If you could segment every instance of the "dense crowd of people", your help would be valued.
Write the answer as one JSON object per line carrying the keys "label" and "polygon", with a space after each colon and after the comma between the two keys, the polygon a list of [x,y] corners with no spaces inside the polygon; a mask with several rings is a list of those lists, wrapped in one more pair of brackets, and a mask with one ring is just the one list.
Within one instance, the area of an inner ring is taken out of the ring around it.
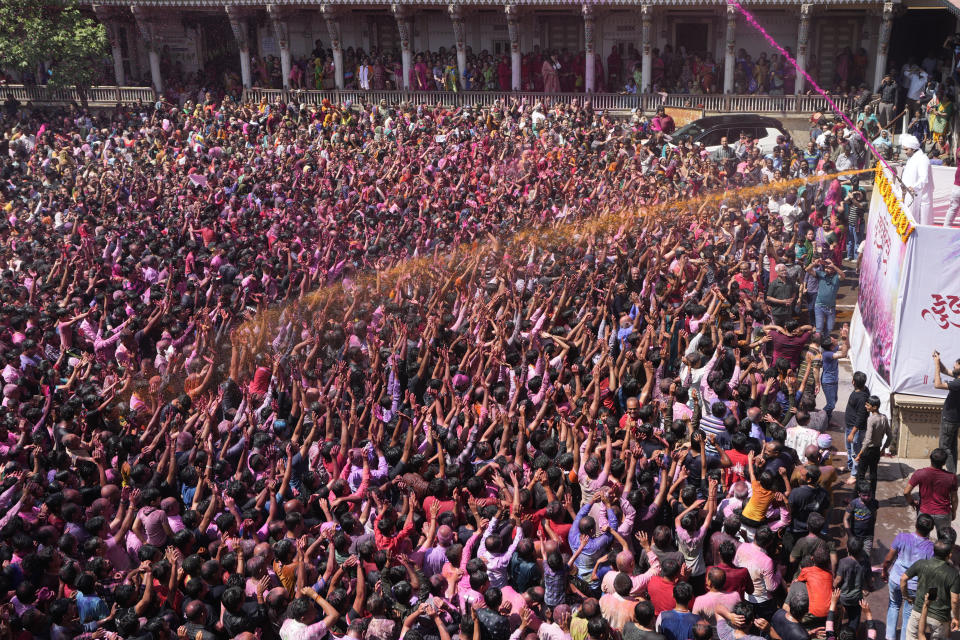
{"label": "dense crowd of people", "polygon": [[[0,410],[0,638],[221,639],[660,640],[849,638],[874,617],[862,597],[871,589],[878,461],[892,435],[860,373],[842,425],[834,425],[840,362],[848,350],[846,328],[833,325],[844,257],[855,257],[865,194],[855,177],[783,185],[797,157],[809,175],[834,173],[834,148],[782,139],[768,156],[746,135],[714,152],[666,139],[663,112],[651,134],[578,105],[548,107],[516,100],[480,110],[371,105],[208,102],[118,108],[107,115],[6,105],[0,142],[2,406]],[[920,486],[916,531],[898,536],[882,573],[903,606],[903,637],[945,637],[960,576],[945,562],[955,537],[944,517],[956,509],[955,490],[937,474],[938,452]],[[614,225],[579,224],[641,206],[658,213],[613,217]],[[834,494],[845,478],[857,493],[844,510]],[[887,640],[896,639],[899,608],[886,627]],[[849,470],[832,456],[838,448],[849,452]]]}

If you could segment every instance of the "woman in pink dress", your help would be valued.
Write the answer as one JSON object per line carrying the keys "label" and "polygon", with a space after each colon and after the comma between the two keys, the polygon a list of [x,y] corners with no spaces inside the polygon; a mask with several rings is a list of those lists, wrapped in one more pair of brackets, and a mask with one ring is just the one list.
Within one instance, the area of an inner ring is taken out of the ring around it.
{"label": "woman in pink dress", "polygon": [[542,72],[544,84],[544,92],[549,93],[559,93],[560,89],[559,83],[558,62],[555,54],[544,61],[542,68]]}
{"label": "woman in pink dress", "polygon": [[426,91],[430,90],[431,73],[429,67],[424,61],[422,54],[418,54],[416,58],[416,62],[412,70],[411,86],[415,90],[422,91]]}

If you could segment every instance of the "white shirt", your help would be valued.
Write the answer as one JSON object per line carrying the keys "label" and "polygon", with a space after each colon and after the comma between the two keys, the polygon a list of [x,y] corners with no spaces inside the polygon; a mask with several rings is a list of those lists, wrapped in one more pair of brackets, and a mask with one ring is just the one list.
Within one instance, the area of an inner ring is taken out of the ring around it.
{"label": "white shirt", "polygon": [[783,222],[784,230],[788,232],[792,232],[796,221],[798,220],[801,214],[801,209],[795,205],[785,203],[780,206],[778,213]]}
{"label": "white shirt", "polygon": [[839,171],[845,171],[853,168],[854,165],[852,156],[842,152],[838,156],[836,162],[836,169]]}
{"label": "white shirt", "polygon": [[909,83],[907,98],[913,100],[918,100],[922,95],[928,79],[927,73],[921,70],[908,73],[907,76]]}
{"label": "white shirt", "polygon": [[915,197],[904,193],[904,202],[910,210],[915,220],[921,224],[928,225],[933,223],[933,182],[931,165],[928,158],[922,150],[917,150],[907,161],[902,172],[902,179],[905,185],[916,193]]}
{"label": "white shirt", "polygon": [[281,640],[320,640],[327,635],[328,631],[324,622],[320,621],[308,626],[289,617],[281,627],[279,633]]}

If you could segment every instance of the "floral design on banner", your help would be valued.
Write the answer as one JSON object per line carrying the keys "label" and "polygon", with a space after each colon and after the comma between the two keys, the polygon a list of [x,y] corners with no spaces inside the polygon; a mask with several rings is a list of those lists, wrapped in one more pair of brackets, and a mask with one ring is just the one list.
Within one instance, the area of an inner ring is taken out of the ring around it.
{"label": "floral design on banner", "polygon": [[875,171],[875,187],[881,195],[892,223],[901,239],[906,242],[914,230],[914,226],[907,215],[903,210],[899,199],[893,189],[883,169],[882,165],[878,164]]}

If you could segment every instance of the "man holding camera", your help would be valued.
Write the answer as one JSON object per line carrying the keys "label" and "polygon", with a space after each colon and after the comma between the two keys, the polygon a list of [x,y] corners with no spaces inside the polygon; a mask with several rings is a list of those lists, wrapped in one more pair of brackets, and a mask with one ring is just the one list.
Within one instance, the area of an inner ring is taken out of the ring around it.
{"label": "man holding camera", "polygon": [[[960,426],[960,359],[955,361],[952,371],[948,371],[940,359],[939,351],[933,351],[933,358],[935,366],[934,383],[934,388],[948,391],[944,403],[941,416],[941,429],[939,446],[947,452],[948,456],[945,468],[951,473],[957,473],[957,437]],[[954,378],[946,383],[942,381],[942,374]]]}
{"label": "man holding camera", "polygon": [[840,283],[840,271],[830,258],[823,258],[823,253],[818,253],[817,257],[806,268],[807,272],[816,277],[818,282],[817,293],[814,304],[815,323],[817,332],[823,334],[832,332],[836,316],[836,298]]}

